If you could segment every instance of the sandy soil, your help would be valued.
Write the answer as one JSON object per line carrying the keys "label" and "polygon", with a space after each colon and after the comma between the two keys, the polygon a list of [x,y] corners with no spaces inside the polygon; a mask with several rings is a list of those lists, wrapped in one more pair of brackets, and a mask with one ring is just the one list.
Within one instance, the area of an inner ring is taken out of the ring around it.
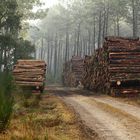
{"label": "sandy soil", "polygon": [[59,87],[57,88],[53,87],[49,87],[48,90],[52,90],[52,93],[64,100],[68,105],[71,105],[80,116],[80,117],[85,124],[87,126],[91,129],[97,132],[100,138],[100,139],[111,140],[139,140],[140,132],[140,108],[136,106],[132,105],[130,105],[124,102],[118,101],[114,98],[111,98],[107,96],[102,96],[92,95],[90,94],[86,91],[75,89],[65,88]]}

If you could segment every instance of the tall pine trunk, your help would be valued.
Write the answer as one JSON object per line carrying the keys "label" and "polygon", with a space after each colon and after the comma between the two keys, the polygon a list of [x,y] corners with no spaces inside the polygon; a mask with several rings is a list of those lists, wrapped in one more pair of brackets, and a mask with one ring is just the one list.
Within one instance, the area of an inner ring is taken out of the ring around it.
{"label": "tall pine trunk", "polygon": [[77,55],[81,56],[80,55],[80,50],[79,52],[80,48],[79,50],[80,44],[80,33],[81,27],[81,23],[78,24],[77,39]]}
{"label": "tall pine trunk", "polygon": [[138,1],[136,0],[132,0],[132,4],[133,18],[133,36],[135,39],[138,35],[138,6],[137,8],[138,4]]}
{"label": "tall pine trunk", "polygon": [[69,30],[67,25],[66,30],[66,50],[65,57],[65,61],[66,63],[69,59]]}
{"label": "tall pine trunk", "polygon": [[102,12],[100,10],[99,15],[99,24],[98,37],[98,48],[100,48],[101,44],[101,34],[102,30],[101,32],[102,28]]}

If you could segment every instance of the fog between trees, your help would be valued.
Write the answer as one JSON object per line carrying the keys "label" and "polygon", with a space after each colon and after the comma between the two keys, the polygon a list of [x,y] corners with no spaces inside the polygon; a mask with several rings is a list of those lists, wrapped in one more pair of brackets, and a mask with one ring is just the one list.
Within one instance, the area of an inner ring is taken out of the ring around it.
{"label": "fog between trees", "polygon": [[78,55],[83,57],[86,55],[92,55],[96,48],[102,47],[102,45],[105,36],[119,36],[132,37],[136,38],[140,34],[139,30],[139,26],[140,18],[139,20],[140,8],[140,0],[62,0],[59,4],[52,7],[49,10],[46,17],[37,24],[37,27],[30,28],[30,35],[32,39],[36,46],[36,52],[35,57],[38,59],[42,59],[47,61],[48,65],[48,76],[56,80],[60,80],[64,63],[70,60],[73,55]]}

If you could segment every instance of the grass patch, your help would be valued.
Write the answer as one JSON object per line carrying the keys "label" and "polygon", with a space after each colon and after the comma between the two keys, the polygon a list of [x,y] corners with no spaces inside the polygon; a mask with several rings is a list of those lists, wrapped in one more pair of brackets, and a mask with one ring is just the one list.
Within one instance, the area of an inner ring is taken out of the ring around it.
{"label": "grass patch", "polygon": [[[31,102],[29,106],[26,106],[21,102],[15,105],[14,107],[15,109],[11,123],[8,130],[7,130],[5,134],[1,134],[0,137],[1,140],[19,140],[17,139],[24,140],[86,140],[86,138],[82,135],[84,135],[81,130],[81,126],[79,124],[77,120],[77,117],[73,110],[68,107],[59,99],[55,97],[47,95],[43,95],[43,96],[38,105],[33,106]],[[31,97],[33,98],[28,98],[28,100],[34,100],[33,103],[37,98]]]}

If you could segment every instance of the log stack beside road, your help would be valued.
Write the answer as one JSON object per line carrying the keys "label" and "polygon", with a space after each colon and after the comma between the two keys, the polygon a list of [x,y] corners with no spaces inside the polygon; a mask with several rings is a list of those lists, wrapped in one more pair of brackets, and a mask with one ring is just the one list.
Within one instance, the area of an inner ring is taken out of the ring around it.
{"label": "log stack beside road", "polygon": [[111,91],[112,94],[139,94],[140,92],[140,50],[140,41],[138,37],[138,39],[124,38],[107,37],[105,42],[104,45],[104,49],[107,53],[108,51],[108,62],[109,80],[109,84]]}
{"label": "log stack beside road", "polygon": [[140,93],[140,43],[139,39],[124,38],[118,37],[106,37],[104,43],[103,48],[98,49],[94,55],[89,57],[85,57],[85,68],[84,73],[83,84],[86,89],[103,91],[112,92],[110,93],[114,95],[125,94],[136,94]]}
{"label": "log stack beside road", "polygon": [[85,56],[84,67],[84,76],[82,82],[83,86],[84,84],[85,89],[93,90],[98,91],[98,90],[102,91],[106,90],[108,79],[108,71],[107,67],[106,56],[105,56],[103,48],[96,50],[95,54],[91,56]]}
{"label": "log stack beside road", "polygon": [[83,66],[84,62],[83,64],[83,58],[82,58],[78,56],[73,56],[72,59],[64,64],[63,77],[63,82],[65,86],[75,87],[78,86],[79,82],[81,82],[83,76],[84,64]]}
{"label": "log stack beside road", "polygon": [[18,60],[17,64],[14,67],[13,71],[14,79],[17,85],[21,86],[22,87],[33,87],[41,90],[42,91],[44,87],[46,71],[46,63],[44,61],[34,60]]}

